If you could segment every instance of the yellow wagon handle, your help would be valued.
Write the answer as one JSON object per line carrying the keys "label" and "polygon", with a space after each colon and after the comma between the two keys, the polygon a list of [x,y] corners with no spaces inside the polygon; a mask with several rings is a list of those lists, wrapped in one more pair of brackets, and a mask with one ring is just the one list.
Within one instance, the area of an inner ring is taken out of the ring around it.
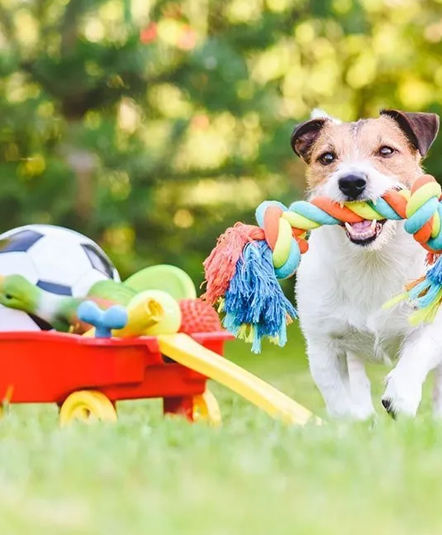
{"label": "yellow wagon handle", "polygon": [[215,380],[241,396],[274,418],[282,420],[285,424],[296,424],[303,425],[310,421],[321,423],[320,419],[313,415],[310,411],[270,385],[237,365],[221,357],[217,354],[205,348],[183,333],[165,335],[158,335],[158,340],[161,353],[179,363],[200,373],[205,376]]}

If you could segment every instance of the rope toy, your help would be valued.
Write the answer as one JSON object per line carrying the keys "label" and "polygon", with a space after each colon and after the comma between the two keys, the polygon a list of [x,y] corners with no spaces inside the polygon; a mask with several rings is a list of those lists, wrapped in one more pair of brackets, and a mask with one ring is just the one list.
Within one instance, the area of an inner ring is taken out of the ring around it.
{"label": "rope toy", "polygon": [[[326,197],[316,197],[308,201],[296,201],[288,208],[276,201],[265,201],[256,210],[257,226],[236,223],[219,238],[216,246],[204,263],[206,284],[206,293],[201,297],[225,313],[223,323],[226,329],[236,336],[252,343],[252,351],[260,352],[262,339],[266,337],[281,346],[287,342],[286,326],[297,317],[296,310],[284,294],[277,281],[288,278],[296,272],[303,253],[308,250],[307,234],[323,225],[339,225],[367,220],[405,220],[404,227],[428,252],[428,263],[433,263],[442,252],[442,214],[441,187],[431,175],[424,175],[415,181],[411,190],[389,190],[380,198],[375,201],[358,201],[339,204]],[[389,302],[385,306],[393,306],[403,300],[409,299],[417,309],[409,320],[415,324],[433,319],[442,300],[442,258],[422,278],[406,287],[406,291]]]}

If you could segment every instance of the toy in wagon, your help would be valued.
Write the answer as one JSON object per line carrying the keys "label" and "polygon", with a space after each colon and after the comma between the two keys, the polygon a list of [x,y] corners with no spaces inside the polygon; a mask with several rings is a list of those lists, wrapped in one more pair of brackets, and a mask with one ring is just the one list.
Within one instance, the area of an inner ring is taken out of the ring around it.
{"label": "toy in wagon", "polygon": [[[107,280],[120,281],[119,274],[106,254],[95,242],[77,232],[63,228],[50,225],[29,225],[14,229],[0,235],[0,274],[4,276],[13,274],[23,276],[29,283],[51,295],[84,297],[92,285],[98,281]],[[29,310],[17,307],[13,310],[0,306],[0,331],[25,331],[48,330],[52,328],[44,318],[38,316],[34,307],[33,296],[29,295]],[[3,301],[2,305],[8,304]]]}
{"label": "toy in wagon", "polygon": [[150,266],[134,274],[123,282],[110,259],[94,241],[72,230],[48,225],[27,225],[0,235],[0,357],[2,372],[0,376],[0,397],[12,403],[56,403],[60,408],[60,421],[63,426],[74,420],[95,420],[115,421],[117,401],[161,397],[165,413],[182,414],[191,421],[205,420],[215,425],[220,423],[220,412],[216,399],[207,387],[207,378],[215,379],[274,417],[290,424],[304,424],[313,417],[310,412],[271,386],[222,357],[225,341],[232,337],[222,327],[217,314],[211,306],[197,298],[195,287],[190,277],[178,267],[166,265]]}

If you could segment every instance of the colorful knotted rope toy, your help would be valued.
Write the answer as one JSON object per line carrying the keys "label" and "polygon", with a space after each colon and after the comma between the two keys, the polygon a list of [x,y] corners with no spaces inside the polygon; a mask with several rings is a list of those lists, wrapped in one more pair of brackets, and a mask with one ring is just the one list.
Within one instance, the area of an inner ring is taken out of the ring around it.
{"label": "colorful knotted rope toy", "polygon": [[[378,201],[351,202],[340,205],[325,197],[317,197],[309,201],[296,201],[288,208],[279,202],[265,201],[255,210],[258,227],[239,223],[229,229],[219,238],[216,246],[204,263],[207,287],[203,298],[213,305],[218,304],[220,311],[225,312],[224,325],[232,334],[253,343],[252,350],[259,353],[262,338],[267,337],[282,346],[286,341],[286,325],[296,318],[296,310],[285,296],[276,280],[291,277],[298,267],[302,254],[308,250],[307,233],[321,226],[360,222],[364,220],[405,220],[405,229],[430,253],[429,257],[431,264],[442,251],[442,217],[441,186],[429,175],[424,175],[415,182],[411,190],[389,190]],[[431,321],[442,301],[442,258],[422,278],[408,286],[406,292],[386,305],[391,306],[404,299],[411,299],[418,309],[411,321]]]}

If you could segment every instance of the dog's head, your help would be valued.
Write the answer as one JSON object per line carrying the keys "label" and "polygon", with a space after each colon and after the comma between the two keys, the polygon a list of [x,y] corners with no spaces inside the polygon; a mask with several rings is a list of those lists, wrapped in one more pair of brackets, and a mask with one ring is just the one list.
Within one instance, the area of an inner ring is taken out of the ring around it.
{"label": "dog's head", "polygon": [[[410,113],[394,110],[383,110],[377,119],[363,119],[356,122],[344,123],[326,116],[318,116],[296,127],[291,138],[291,145],[295,153],[308,164],[307,182],[311,193],[315,195],[325,195],[339,203],[358,200],[375,200],[393,187],[408,187],[422,174],[421,161],[426,155],[438,132],[439,126],[439,118],[436,114],[424,113]],[[376,243],[380,246],[395,229],[392,221],[374,222],[365,221],[345,226],[348,238],[357,245],[365,246]],[[389,227],[391,232],[385,232]]]}

